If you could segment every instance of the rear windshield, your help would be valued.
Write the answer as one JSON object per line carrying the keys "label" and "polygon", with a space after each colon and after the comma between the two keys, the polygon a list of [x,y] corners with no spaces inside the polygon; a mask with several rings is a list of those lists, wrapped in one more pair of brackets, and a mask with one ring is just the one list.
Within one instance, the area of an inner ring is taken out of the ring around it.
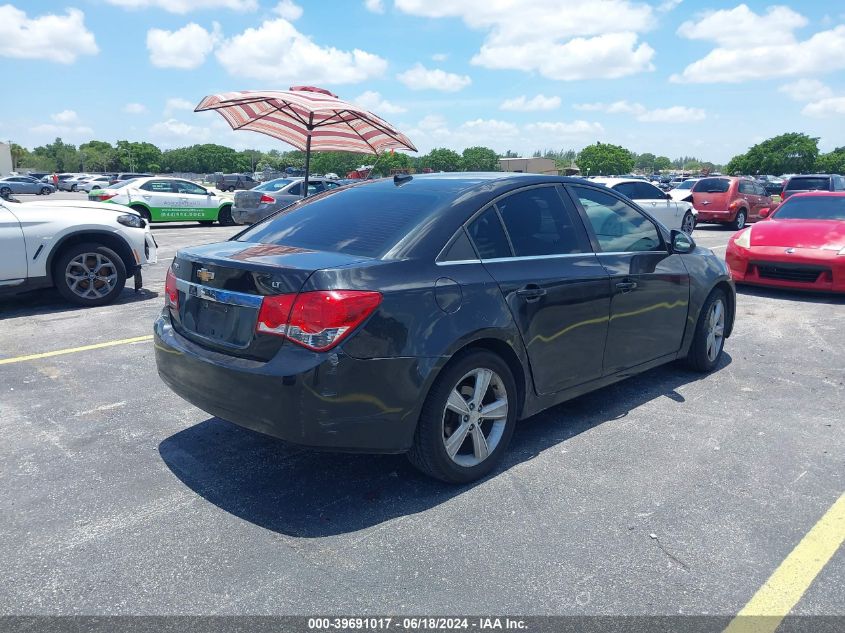
{"label": "rear windshield", "polygon": [[695,180],[688,180],[679,184],[676,188],[679,189],[691,189],[693,186],[697,181]]}
{"label": "rear windshield", "polygon": [[274,192],[280,190],[292,182],[294,181],[290,179],[276,179],[257,186],[252,189],[258,191],[265,191]]}
{"label": "rear windshield", "polygon": [[118,183],[113,184],[108,187],[110,189],[117,189],[122,188],[130,184],[134,183],[139,179],[135,178],[133,178],[126,180],[116,182]]}
{"label": "rear windshield", "polygon": [[705,178],[696,183],[693,188],[693,192],[698,193],[726,193],[730,187],[730,180],[725,178]]}
{"label": "rear windshield", "polygon": [[803,190],[813,191],[817,190],[826,191],[830,189],[830,178],[826,177],[794,177],[789,180],[786,189],[789,190]]}
{"label": "rear windshield", "polygon": [[429,191],[407,190],[366,185],[335,190],[292,206],[245,231],[237,237],[237,241],[282,245],[368,257],[379,257],[385,254],[416,226],[426,219],[443,201],[448,192],[440,193]]}
{"label": "rear windshield", "polygon": [[841,220],[845,220],[845,196],[811,196],[805,197],[797,196],[788,198],[777,210],[773,216],[779,220],[794,219]]}

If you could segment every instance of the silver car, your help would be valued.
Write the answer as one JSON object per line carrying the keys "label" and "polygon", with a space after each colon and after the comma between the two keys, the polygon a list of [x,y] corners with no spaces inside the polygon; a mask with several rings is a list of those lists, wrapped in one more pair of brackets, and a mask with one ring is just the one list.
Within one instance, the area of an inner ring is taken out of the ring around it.
{"label": "silver car", "polygon": [[[253,224],[278,211],[296,202],[302,198],[303,178],[278,178],[245,191],[239,191],[235,193],[232,211],[232,218],[236,224]],[[341,186],[332,180],[323,178],[309,178],[308,196]]]}
{"label": "silver car", "polygon": [[0,196],[5,196],[11,194],[30,194],[47,195],[55,192],[56,188],[51,184],[44,183],[30,176],[8,176],[10,177],[0,178]]}

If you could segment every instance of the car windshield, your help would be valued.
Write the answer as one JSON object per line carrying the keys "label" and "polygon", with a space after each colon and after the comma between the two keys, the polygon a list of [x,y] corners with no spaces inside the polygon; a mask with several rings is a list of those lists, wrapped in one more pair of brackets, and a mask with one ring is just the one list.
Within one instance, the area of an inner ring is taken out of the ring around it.
{"label": "car windshield", "polygon": [[294,205],[245,231],[237,237],[238,241],[280,245],[369,257],[383,256],[416,226],[423,222],[443,201],[448,192],[398,190],[391,184],[390,189],[371,185],[338,189]]}
{"label": "car windshield", "polygon": [[725,178],[706,178],[697,182],[693,187],[693,191],[697,193],[726,193],[730,187],[730,180]]}
{"label": "car windshield", "polygon": [[258,191],[262,191],[273,192],[278,191],[282,189],[294,181],[291,179],[279,178],[281,179],[275,179],[254,187],[253,190]]}
{"label": "car windshield", "polygon": [[845,196],[804,196],[791,197],[779,207],[772,217],[776,217],[779,220],[797,219],[818,220],[845,220]]}
{"label": "car windshield", "polygon": [[813,191],[818,190],[827,191],[830,187],[830,178],[826,177],[796,177],[789,180],[786,189],[791,190]]}

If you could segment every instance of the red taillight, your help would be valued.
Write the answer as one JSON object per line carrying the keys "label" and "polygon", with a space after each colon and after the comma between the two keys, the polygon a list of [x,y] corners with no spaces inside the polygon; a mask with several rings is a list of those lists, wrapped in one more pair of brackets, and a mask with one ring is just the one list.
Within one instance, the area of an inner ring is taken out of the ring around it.
{"label": "red taillight", "polygon": [[336,290],[303,292],[298,295],[289,294],[264,297],[259,314],[256,328],[258,332],[283,336],[309,349],[317,351],[325,351],[335,346],[370,315],[381,302],[381,293],[370,291]]}
{"label": "red taillight", "polygon": [[116,193],[101,193],[99,194],[95,194],[93,197],[97,200],[102,201],[106,201],[116,196],[118,194]]}
{"label": "red taillight", "polygon": [[173,269],[168,269],[166,276],[165,293],[165,297],[166,305],[174,309],[178,309],[178,294],[176,277],[172,270]]}
{"label": "red taillight", "polygon": [[276,202],[276,200],[270,196],[266,195],[267,194],[262,194],[262,195],[259,202],[262,203],[271,204]]}

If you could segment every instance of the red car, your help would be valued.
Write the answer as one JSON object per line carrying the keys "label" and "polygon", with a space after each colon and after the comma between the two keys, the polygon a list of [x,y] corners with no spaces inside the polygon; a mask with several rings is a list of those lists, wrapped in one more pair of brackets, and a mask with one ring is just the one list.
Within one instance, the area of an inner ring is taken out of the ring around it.
{"label": "red car", "polygon": [[767,220],[737,233],[730,238],[726,253],[726,261],[734,282],[783,288],[845,293],[845,192],[810,192],[792,195],[772,213],[765,209],[761,214]]}
{"label": "red car", "polygon": [[745,177],[728,177],[721,176],[701,178],[693,187],[691,196],[687,198],[698,212],[697,223],[717,223],[728,224],[736,230],[743,229],[746,223],[761,219],[760,210],[772,207],[772,200],[761,183]]}

